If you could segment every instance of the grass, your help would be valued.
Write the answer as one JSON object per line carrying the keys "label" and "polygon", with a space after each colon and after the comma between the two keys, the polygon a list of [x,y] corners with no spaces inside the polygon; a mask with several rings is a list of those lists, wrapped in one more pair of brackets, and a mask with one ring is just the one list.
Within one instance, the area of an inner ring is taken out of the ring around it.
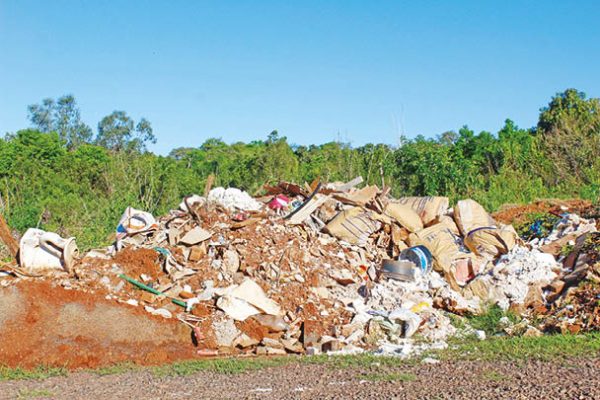
{"label": "grass", "polygon": [[133,363],[129,362],[124,362],[126,363],[121,363],[109,366],[93,369],[90,371],[100,376],[119,374],[140,370],[142,367]]}
{"label": "grass", "polygon": [[48,390],[44,389],[31,389],[23,388],[19,390],[19,391],[16,398],[19,399],[27,399],[45,397],[53,397],[54,393]]}
{"label": "grass", "polygon": [[9,380],[38,379],[44,379],[56,376],[66,376],[68,372],[66,368],[62,367],[52,367],[40,366],[33,369],[24,369],[19,367],[15,368],[11,368],[4,366],[0,366],[0,381]]}
{"label": "grass", "polygon": [[[109,375],[137,371],[147,371],[156,376],[185,376],[204,371],[214,372],[227,375],[231,375],[294,364],[312,364],[323,365],[335,369],[343,369],[370,370],[370,374],[381,375],[382,381],[390,368],[418,364],[423,357],[432,356],[444,361],[457,360],[507,361],[522,362],[529,360],[551,360],[555,362],[566,362],[569,358],[580,357],[600,357],[600,332],[577,335],[547,335],[539,337],[492,337],[484,341],[464,339],[451,341],[448,349],[426,353],[420,357],[404,360],[394,357],[377,356],[372,354],[337,356],[320,355],[311,357],[295,356],[248,358],[232,358],[189,360],[153,367],[144,367],[129,363],[95,369],[87,371],[100,375]],[[0,380],[39,379],[67,375],[67,368],[40,367],[30,370],[0,366]],[[496,317],[488,316],[480,326],[493,326]]]}
{"label": "grass", "polygon": [[409,382],[413,381],[417,378],[414,374],[408,373],[388,372],[390,373],[367,373],[360,375],[360,378],[372,382]]}
{"label": "grass", "polygon": [[600,355],[600,332],[578,335],[547,335],[539,337],[493,337],[485,341],[469,340],[455,343],[445,350],[438,354],[444,360],[457,360],[510,361],[537,360],[547,361],[575,357],[596,357]]}
{"label": "grass", "polygon": [[[234,358],[203,360],[189,360],[156,367],[151,367],[150,371],[157,376],[184,376],[203,371],[210,371],[230,375],[293,364],[312,364],[325,365],[333,369],[352,369],[378,367],[391,367],[398,366],[399,361],[398,357],[384,357],[371,354],[332,356],[322,355],[309,357],[301,356],[289,356],[262,358]],[[415,364],[418,360],[401,360],[403,365]]]}
{"label": "grass", "polygon": [[503,310],[497,305],[489,305],[487,308],[485,313],[478,315],[473,315],[466,318],[468,325],[477,330],[483,330],[489,336],[498,334],[503,332],[503,331],[500,325],[500,321],[503,317],[507,317],[513,324],[518,322],[519,318],[515,314]]}
{"label": "grass", "polygon": [[499,382],[506,381],[512,379],[508,376],[503,374],[496,371],[484,371],[482,374],[483,379],[488,381],[495,382]]}
{"label": "grass", "polygon": [[272,357],[270,358],[231,358],[203,360],[188,360],[150,368],[150,371],[156,376],[185,376],[204,371],[210,371],[228,375],[232,375],[246,372],[285,365],[293,362],[298,359],[294,357]]}

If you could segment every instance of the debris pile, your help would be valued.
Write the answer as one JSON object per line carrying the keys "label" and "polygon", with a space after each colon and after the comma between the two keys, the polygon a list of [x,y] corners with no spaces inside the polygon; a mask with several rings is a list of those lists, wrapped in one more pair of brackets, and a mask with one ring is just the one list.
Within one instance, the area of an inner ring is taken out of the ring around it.
{"label": "debris pile", "polygon": [[[563,212],[549,235],[527,243],[520,239],[514,228],[493,218],[474,200],[460,200],[453,208],[446,197],[391,197],[388,189],[370,185],[357,190],[361,177],[346,183],[297,185],[285,182],[264,188],[264,196],[255,198],[236,188],[206,190],[206,196],[193,195],[184,198],[178,208],[159,218],[128,206],[116,228],[116,242],[110,248],[90,251],[74,264],[74,240],[53,238],[56,245],[50,250],[41,231],[29,246],[40,252],[39,260],[51,253],[54,268],[43,274],[65,288],[89,292],[168,319],[175,318],[191,328],[199,355],[242,353],[270,354],[377,351],[405,355],[424,349],[422,341],[443,348],[445,339],[456,333],[448,314],[477,314],[493,303],[524,315],[532,312],[549,316],[545,322],[547,329],[595,329],[600,322],[597,305],[598,291],[576,284],[598,272],[598,236],[594,221]],[[21,247],[21,261],[29,260],[26,248]],[[19,279],[31,279],[18,272]]]}

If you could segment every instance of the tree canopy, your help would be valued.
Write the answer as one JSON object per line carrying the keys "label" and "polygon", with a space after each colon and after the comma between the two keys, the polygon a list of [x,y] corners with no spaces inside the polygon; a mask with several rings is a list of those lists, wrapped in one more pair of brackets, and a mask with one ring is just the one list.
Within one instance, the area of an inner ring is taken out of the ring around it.
{"label": "tree canopy", "polygon": [[201,193],[209,174],[216,175],[216,185],[238,187],[254,194],[260,193],[264,184],[284,180],[300,183],[320,179],[326,181],[347,181],[359,175],[369,184],[388,185],[395,196],[445,195],[454,200],[467,197],[473,198],[492,210],[505,203],[521,203],[548,197],[581,197],[597,201],[600,190],[600,101],[573,88],[555,95],[541,110],[537,126],[527,129],[520,128],[509,118],[497,132],[475,132],[466,125],[433,138],[418,136],[412,139],[401,138],[401,145],[371,144],[355,147],[339,142],[305,146],[292,145],[275,130],[262,140],[229,144],[218,138],[209,138],[195,147],[176,148],[166,157],[148,153],[146,145],[156,141],[150,122],[143,118],[136,122],[123,111],[115,111],[98,121],[96,134],[83,122],[74,97],[68,94],[55,100],[47,99],[28,108],[31,127],[7,135],[0,142],[0,207],[12,227],[20,231],[32,226],[76,236],[83,247],[100,245],[107,241],[122,211],[129,205],[155,213],[162,213],[175,206],[185,194]]}

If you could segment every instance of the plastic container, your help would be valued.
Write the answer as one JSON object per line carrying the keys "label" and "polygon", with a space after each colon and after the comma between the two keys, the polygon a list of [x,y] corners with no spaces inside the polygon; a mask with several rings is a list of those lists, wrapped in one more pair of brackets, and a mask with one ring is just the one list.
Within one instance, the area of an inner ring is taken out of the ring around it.
{"label": "plastic container", "polygon": [[384,260],[383,263],[381,273],[384,277],[404,281],[411,282],[415,281],[419,272],[419,268],[412,261],[406,260]]}
{"label": "plastic container", "polygon": [[421,271],[423,275],[428,274],[432,268],[433,258],[431,252],[424,246],[420,245],[412,247],[406,249],[401,252],[398,258],[399,261],[406,260],[411,262],[418,267]]}

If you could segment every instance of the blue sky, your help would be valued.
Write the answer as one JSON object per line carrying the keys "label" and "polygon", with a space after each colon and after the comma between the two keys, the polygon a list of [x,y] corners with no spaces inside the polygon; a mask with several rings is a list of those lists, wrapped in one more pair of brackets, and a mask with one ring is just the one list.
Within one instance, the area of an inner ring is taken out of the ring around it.
{"label": "blue sky", "polygon": [[399,134],[432,136],[468,124],[472,129],[496,132],[508,117],[527,128],[536,124],[538,111],[557,92],[573,86],[593,97],[600,97],[600,2],[518,1],[302,1],[58,1],[0,0],[0,133],[12,132],[28,126],[26,106],[44,98],[73,94],[79,103],[84,121],[95,128],[100,119],[114,110],[124,110],[137,120],[143,116],[152,122],[158,143],[150,149],[163,154],[178,146],[198,146],[209,137],[221,137],[227,142],[263,139],[275,128],[295,144],[317,144],[339,139],[359,146],[367,142],[398,143]]}

